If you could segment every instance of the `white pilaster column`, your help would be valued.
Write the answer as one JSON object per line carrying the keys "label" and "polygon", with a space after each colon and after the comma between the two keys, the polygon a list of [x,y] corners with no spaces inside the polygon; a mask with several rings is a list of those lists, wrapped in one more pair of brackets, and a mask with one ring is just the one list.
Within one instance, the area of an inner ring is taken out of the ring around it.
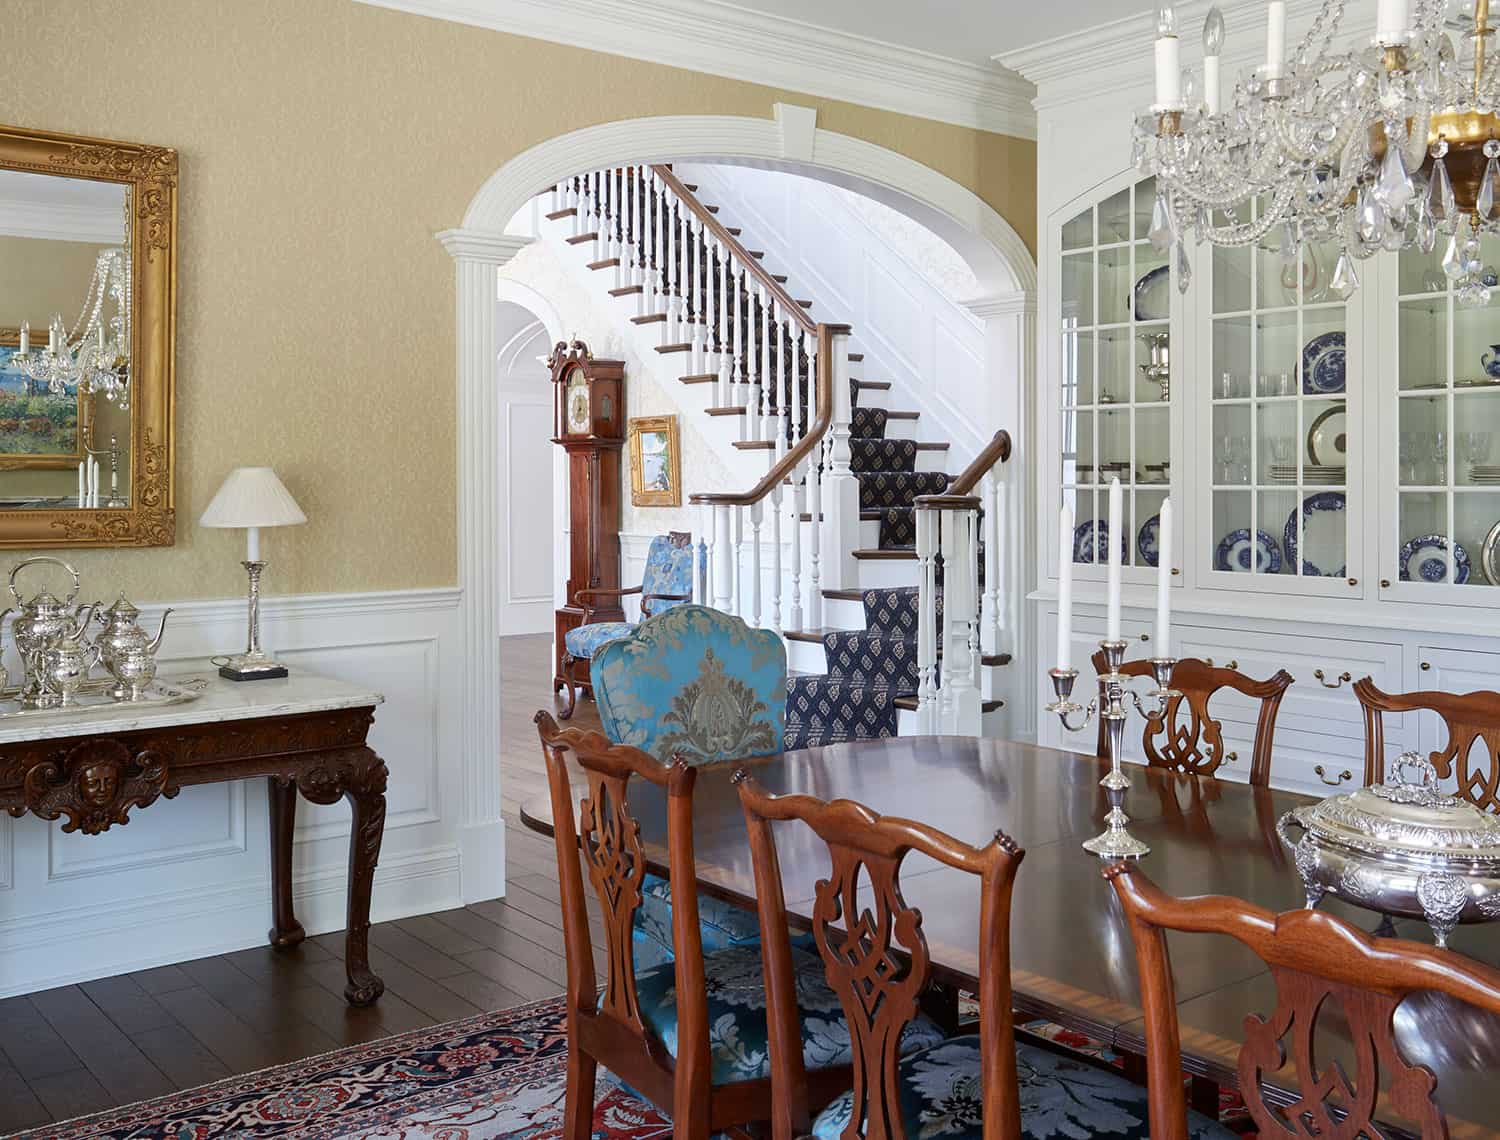
{"label": "white pilaster column", "polygon": [[[505,894],[505,851],[499,759],[502,728],[500,719],[499,606],[502,590],[498,525],[506,471],[502,455],[496,363],[497,270],[533,239],[483,231],[451,229],[435,235],[455,260],[458,463],[458,564],[463,653],[461,676],[444,680],[462,693],[459,755],[446,761],[457,765],[457,779],[449,782],[443,813],[460,821],[460,879],[465,904]],[[530,725],[506,726],[506,731],[525,731]]]}
{"label": "white pilaster column", "polygon": [[[1013,448],[1010,460],[994,473],[1001,486],[999,507],[1008,532],[1000,534],[996,568],[1002,588],[996,599],[1001,613],[981,615],[981,629],[999,627],[1002,642],[983,646],[984,653],[1012,653],[1016,662],[1010,668],[980,672],[990,674],[983,696],[1003,698],[1001,734],[1014,739],[1033,739],[1036,728],[1034,690],[1021,679],[1035,677],[1035,635],[1024,599],[1034,585],[1031,554],[1038,526],[1029,505],[1035,501],[1038,479],[1053,475],[1031,471],[1029,430],[1036,415],[1036,295],[1028,290],[977,297],[962,304],[983,322],[986,358],[984,392],[987,403],[974,409],[978,425],[986,436],[1002,428],[1010,432]],[[986,541],[993,541],[994,531],[987,527]]]}

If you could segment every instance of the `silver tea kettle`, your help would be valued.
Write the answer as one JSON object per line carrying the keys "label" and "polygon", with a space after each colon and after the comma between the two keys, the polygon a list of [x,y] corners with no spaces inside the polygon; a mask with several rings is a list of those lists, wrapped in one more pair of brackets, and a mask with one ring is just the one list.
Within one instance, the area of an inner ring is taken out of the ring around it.
{"label": "silver tea kettle", "polygon": [[[35,556],[17,563],[9,577],[9,588],[17,604],[17,614],[12,624],[12,634],[26,670],[26,677],[21,696],[23,702],[35,702],[46,686],[40,663],[41,654],[63,641],[79,642],[98,603],[73,606],[81,585],[77,571],[63,560],[47,556]],[[17,575],[27,567],[44,563],[59,566],[68,571],[73,581],[72,591],[61,601],[45,587],[29,600],[23,600],[16,584]]]}

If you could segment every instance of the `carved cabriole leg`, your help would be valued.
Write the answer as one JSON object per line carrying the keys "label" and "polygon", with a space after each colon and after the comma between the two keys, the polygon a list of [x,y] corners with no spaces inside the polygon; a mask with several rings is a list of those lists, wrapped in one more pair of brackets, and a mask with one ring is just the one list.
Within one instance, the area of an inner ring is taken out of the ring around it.
{"label": "carved cabriole leg", "polygon": [[567,700],[566,707],[558,713],[559,719],[566,720],[571,718],[575,710],[577,698],[577,684],[573,674],[576,658],[571,654],[565,654],[562,661],[564,679],[567,691]]}
{"label": "carved cabriole leg", "polygon": [[384,983],[369,969],[368,938],[372,885],[382,839],[386,812],[385,793],[389,773],[383,761],[367,747],[331,753],[304,768],[296,777],[296,788],[313,803],[332,804],[342,797],[349,801],[352,819],[350,846],[345,958],[347,980],[345,995],[350,1004],[363,1006],[374,1002],[384,990]]}
{"label": "carved cabriole leg", "polygon": [[292,889],[292,851],[297,789],[290,779],[274,776],[268,778],[273,924],[268,936],[271,945],[279,949],[295,946],[305,939],[305,931],[294,915]]}

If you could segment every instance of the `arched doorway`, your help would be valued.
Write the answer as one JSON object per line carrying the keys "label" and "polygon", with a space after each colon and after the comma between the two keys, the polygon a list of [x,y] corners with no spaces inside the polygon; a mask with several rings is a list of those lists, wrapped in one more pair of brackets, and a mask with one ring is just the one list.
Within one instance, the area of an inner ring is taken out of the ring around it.
{"label": "arched doorway", "polygon": [[[499,414],[492,369],[497,348],[496,271],[532,239],[505,233],[507,224],[541,191],[579,171],[635,162],[696,160],[770,165],[845,185],[906,213],[940,235],[963,256],[986,292],[967,304],[986,326],[986,389],[993,396],[984,418],[1009,427],[1016,441],[1008,508],[1009,518],[1026,518],[1025,424],[1029,422],[1036,266],[1022,238],[991,206],[955,181],[892,150],[815,127],[809,110],[778,103],[773,120],[725,116],[671,116],[600,124],[541,143],[507,162],[489,178],[470,203],[461,226],[436,235],[454,259],[456,276],[459,469],[459,559],[465,651],[463,667],[463,798],[466,835],[501,836],[502,850],[494,853],[490,838],[474,844],[503,866],[503,829],[497,756],[499,737],[499,522],[494,499],[503,489],[506,472],[493,427]],[[483,898],[497,872],[495,868],[469,873],[470,844],[465,843],[463,883],[466,901]],[[1023,542],[1017,544],[1005,575],[1017,597],[1025,594]],[[1019,606],[1009,626],[1028,642]]]}

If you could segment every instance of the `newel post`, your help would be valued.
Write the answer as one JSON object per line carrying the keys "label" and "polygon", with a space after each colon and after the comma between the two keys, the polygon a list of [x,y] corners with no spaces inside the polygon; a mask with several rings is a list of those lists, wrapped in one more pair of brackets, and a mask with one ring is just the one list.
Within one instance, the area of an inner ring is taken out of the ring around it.
{"label": "newel post", "polygon": [[823,483],[824,535],[822,588],[827,589],[846,589],[858,585],[858,575],[853,553],[859,544],[859,483],[851,468],[851,427],[852,413],[849,354],[850,330],[848,326],[833,326],[831,362],[833,411],[830,431],[829,468]]}
{"label": "newel post", "polygon": [[456,354],[458,459],[458,567],[463,663],[453,683],[461,689],[457,779],[452,780],[442,814],[460,821],[460,888],[465,904],[505,894],[504,826],[498,758],[500,750],[499,600],[504,596],[499,558],[499,495],[504,494],[505,466],[502,456],[498,386],[496,382],[498,270],[533,239],[475,230],[453,229],[435,235],[454,259],[456,298]]}

